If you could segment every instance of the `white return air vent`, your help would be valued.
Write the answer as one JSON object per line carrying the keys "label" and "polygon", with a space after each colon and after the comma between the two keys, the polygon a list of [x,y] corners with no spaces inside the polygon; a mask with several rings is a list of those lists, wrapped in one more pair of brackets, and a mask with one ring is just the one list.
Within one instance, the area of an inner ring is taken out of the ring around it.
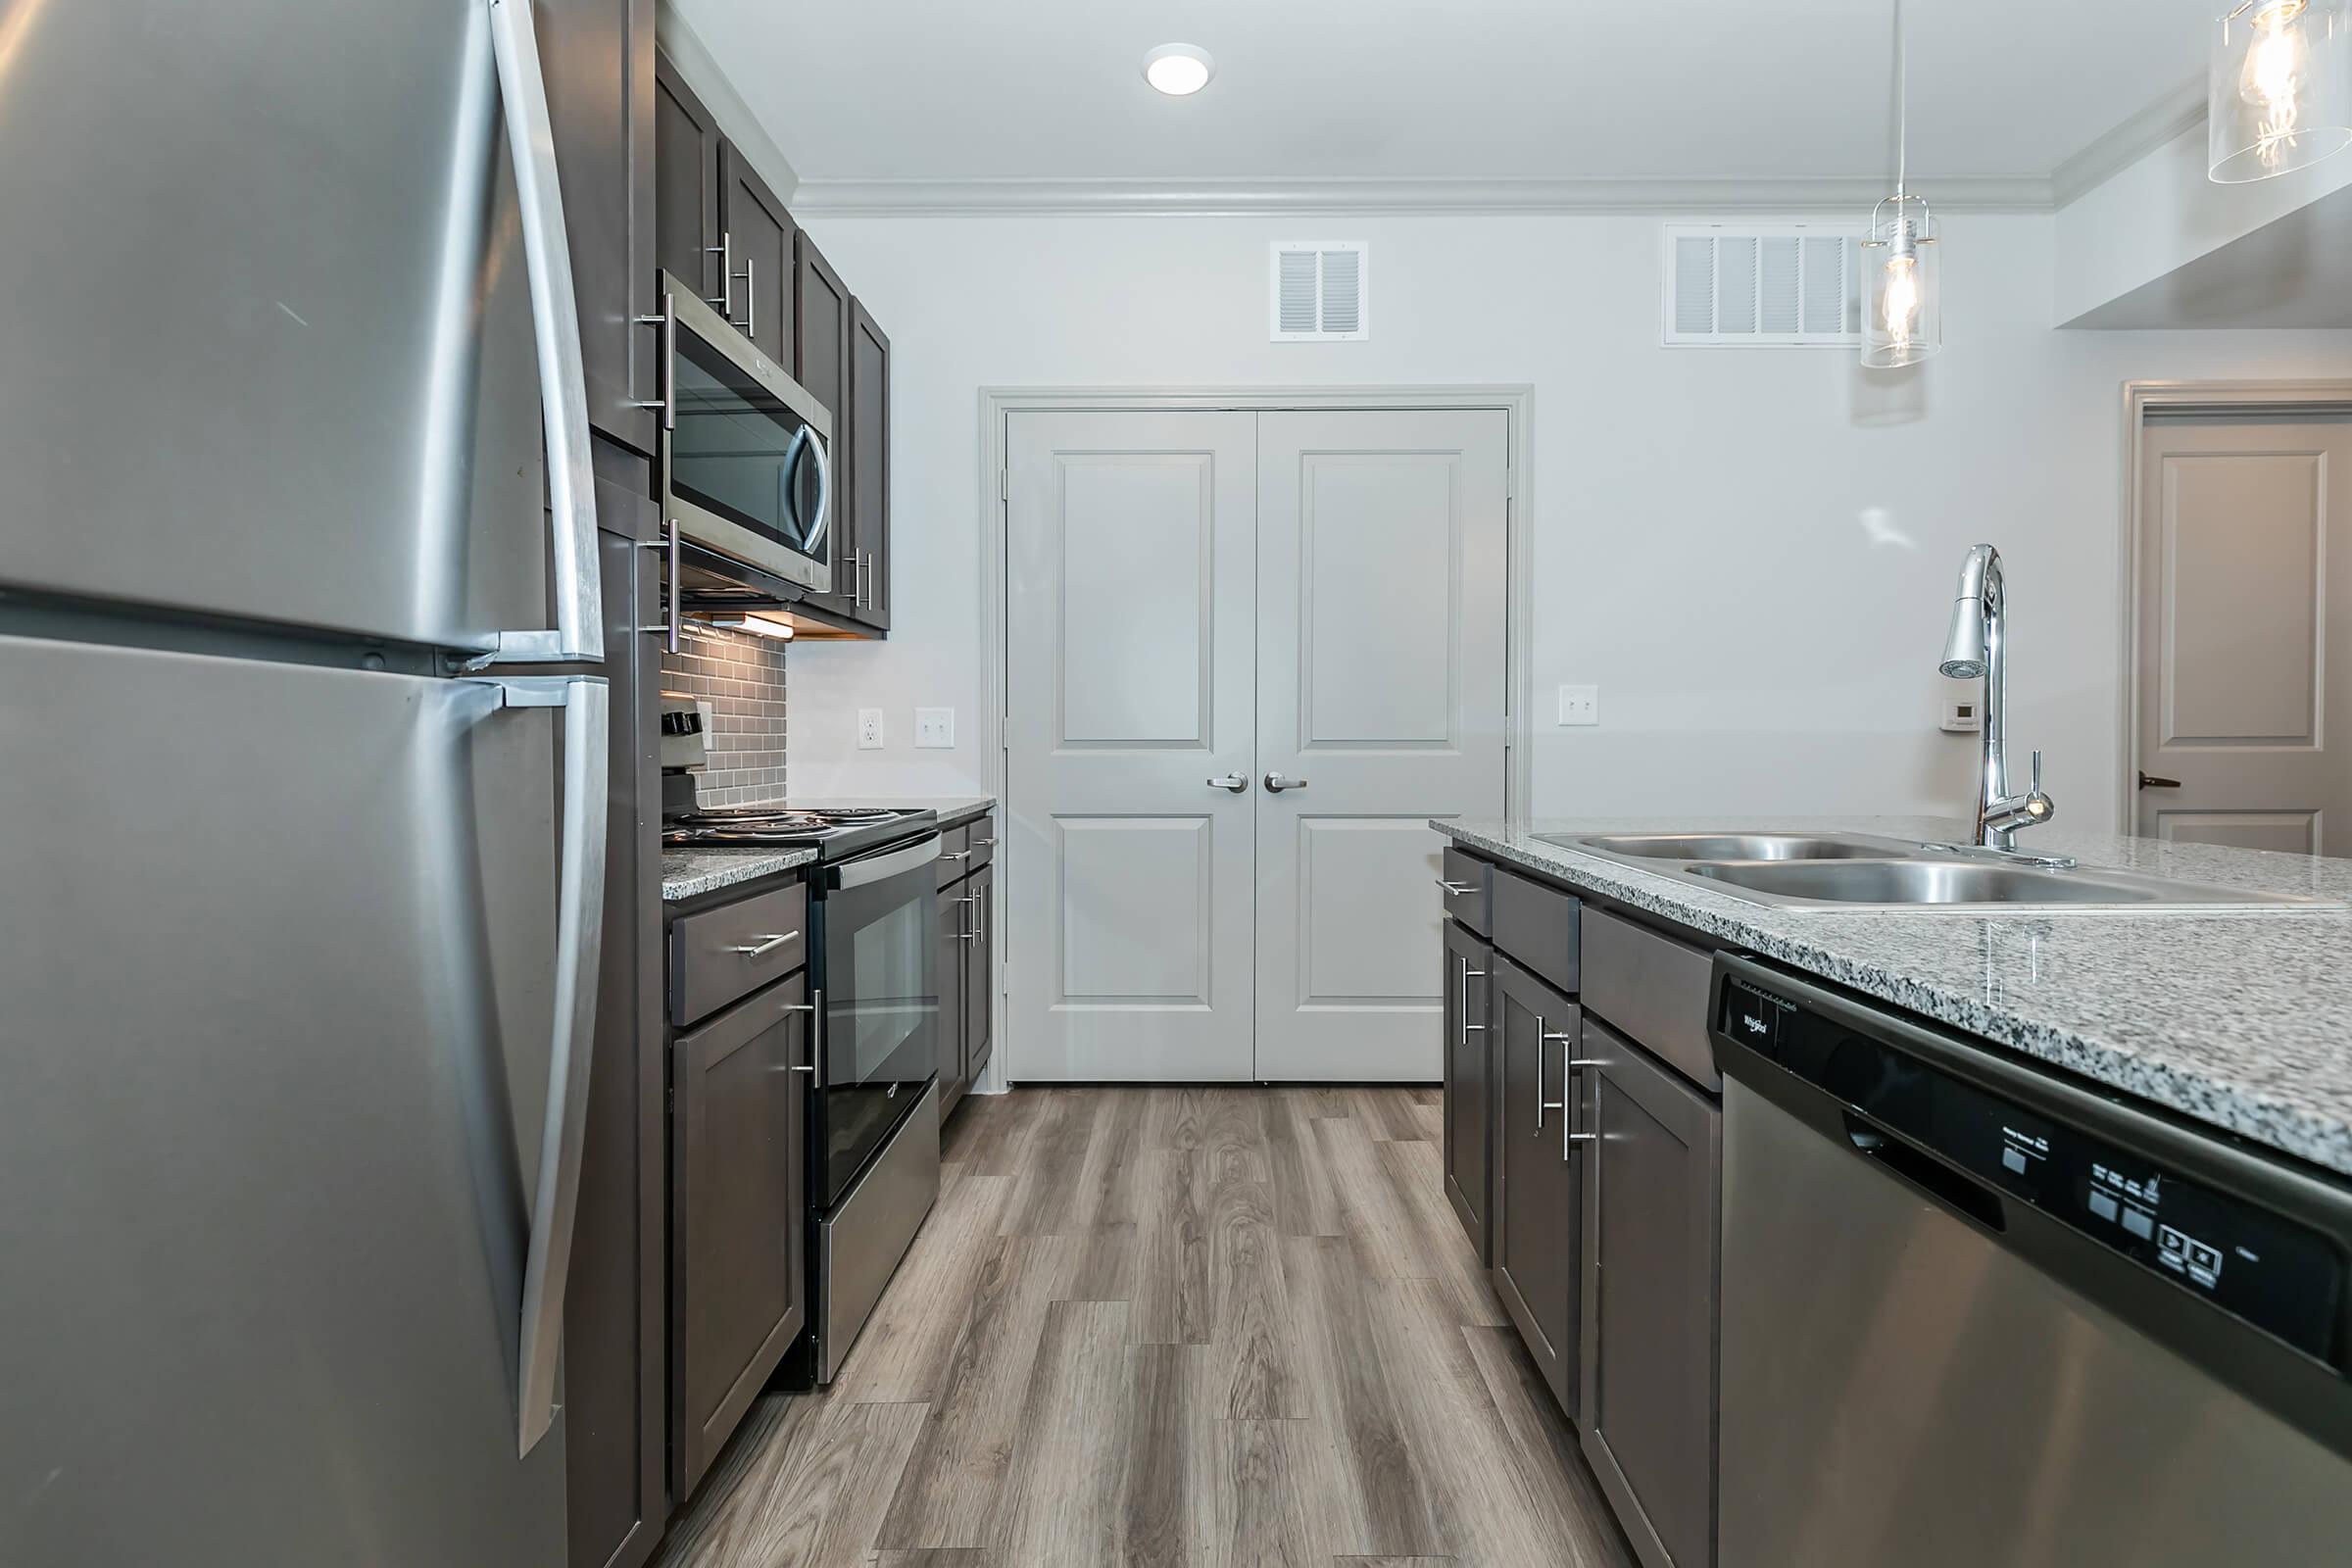
{"label": "white return air vent", "polygon": [[1666,346],[1722,347],[1853,346],[1859,343],[1858,231],[1809,224],[1690,224],[1664,226],[1663,342]]}
{"label": "white return air vent", "polygon": [[1368,337],[1368,254],[1364,242],[1326,241],[1322,242],[1275,242],[1271,248],[1271,339],[1276,342],[1359,340]]}

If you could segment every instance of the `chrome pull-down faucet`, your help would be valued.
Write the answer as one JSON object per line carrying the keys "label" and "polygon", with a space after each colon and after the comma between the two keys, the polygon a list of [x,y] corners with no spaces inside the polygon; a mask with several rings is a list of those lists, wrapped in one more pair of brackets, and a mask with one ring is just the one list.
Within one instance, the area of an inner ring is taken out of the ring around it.
{"label": "chrome pull-down faucet", "polygon": [[1940,672],[1951,679],[1984,681],[1976,832],[1977,845],[1997,850],[2010,850],[2016,830],[2048,822],[2054,814],[2054,804],[2041,788],[2041,753],[2033,753],[2032,785],[2025,795],[2009,794],[2004,732],[2007,617],[2004,579],[1999,552],[1987,543],[1974,547],[1964,561]]}

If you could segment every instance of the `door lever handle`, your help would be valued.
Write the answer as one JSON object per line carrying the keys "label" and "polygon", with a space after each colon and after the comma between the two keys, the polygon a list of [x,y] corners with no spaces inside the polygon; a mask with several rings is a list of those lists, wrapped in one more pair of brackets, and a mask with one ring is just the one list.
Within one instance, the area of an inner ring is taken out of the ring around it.
{"label": "door lever handle", "polygon": [[1204,781],[1209,787],[1225,790],[1237,794],[1246,792],[1249,787],[1248,779],[1240,773],[1229,773],[1223,776],[1209,778]]}
{"label": "door lever handle", "polygon": [[2181,787],[2181,781],[2172,778],[2154,776],[2140,770],[2137,774],[2137,786],[2142,789],[2176,789]]}
{"label": "door lever handle", "polygon": [[1264,780],[1264,786],[1268,792],[1277,794],[1290,790],[1304,789],[1309,781],[1304,778],[1289,779],[1279,771],[1266,773]]}

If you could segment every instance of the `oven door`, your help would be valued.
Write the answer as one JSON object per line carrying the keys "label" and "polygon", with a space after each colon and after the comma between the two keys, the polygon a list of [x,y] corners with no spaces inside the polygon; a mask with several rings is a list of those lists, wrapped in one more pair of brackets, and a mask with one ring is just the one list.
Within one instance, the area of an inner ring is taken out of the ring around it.
{"label": "oven door", "polygon": [[668,323],[662,467],[664,514],[689,539],[816,593],[831,591],[832,434],[828,411],[681,281],[665,271],[661,278]]}
{"label": "oven door", "polygon": [[816,1125],[817,1193],[829,1208],[917,1101],[934,1071],[942,989],[938,966],[938,907],[935,865],[940,854],[940,836],[935,832],[918,841],[849,860],[824,871],[816,924],[821,951],[824,1025]]}

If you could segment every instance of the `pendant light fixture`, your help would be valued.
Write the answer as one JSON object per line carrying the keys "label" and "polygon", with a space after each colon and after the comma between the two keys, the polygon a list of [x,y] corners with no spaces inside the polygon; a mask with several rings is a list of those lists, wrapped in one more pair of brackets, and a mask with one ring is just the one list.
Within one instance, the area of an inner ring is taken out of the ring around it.
{"label": "pendant light fixture", "polygon": [[2214,182],[2236,183],[2271,177],[2312,165],[2352,143],[2352,0],[2243,0],[2213,24],[2208,84],[2209,176]]}
{"label": "pendant light fixture", "polygon": [[1886,368],[1910,365],[1935,355],[1941,347],[1939,250],[1936,220],[1928,201],[1907,192],[1907,50],[1902,0],[1892,0],[1895,77],[1895,127],[1897,173],[1894,194],[1877,204],[1861,250],[1865,302],[1860,362],[1867,368]]}

